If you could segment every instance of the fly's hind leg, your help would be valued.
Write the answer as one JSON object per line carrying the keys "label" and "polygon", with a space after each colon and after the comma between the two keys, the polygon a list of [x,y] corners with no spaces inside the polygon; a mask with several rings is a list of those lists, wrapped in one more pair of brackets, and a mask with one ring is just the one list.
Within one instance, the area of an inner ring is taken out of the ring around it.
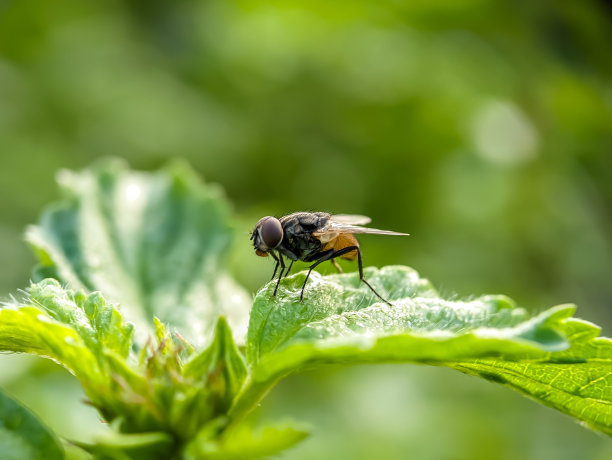
{"label": "fly's hind leg", "polygon": [[339,273],[343,273],[342,267],[340,265],[335,259],[336,258],[332,258],[331,261],[331,262],[338,271]]}
{"label": "fly's hind leg", "polygon": [[333,257],[337,257],[344,254],[357,250],[358,261],[358,265],[360,280],[381,300],[390,306],[394,306],[390,302],[381,296],[370,284],[364,277],[363,270],[361,251],[358,246],[349,246],[332,253]]}

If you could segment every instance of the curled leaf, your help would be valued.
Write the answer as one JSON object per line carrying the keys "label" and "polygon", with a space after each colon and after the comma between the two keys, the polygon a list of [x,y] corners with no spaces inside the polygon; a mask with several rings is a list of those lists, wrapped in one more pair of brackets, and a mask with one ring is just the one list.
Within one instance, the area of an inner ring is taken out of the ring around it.
{"label": "curled leaf", "polygon": [[177,328],[193,345],[205,345],[211,340],[217,316],[224,315],[242,343],[248,316],[249,297],[231,278],[223,267],[222,261],[232,237],[228,208],[218,188],[203,184],[185,164],[177,164],[159,171],[150,173],[131,171],[121,160],[108,160],[80,172],[63,171],[58,177],[65,200],[49,207],[37,225],[29,228],[26,237],[40,260],[39,275],[55,277],[75,290],[100,291],[108,301],[119,303],[126,318],[137,325],[138,339],[142,344],[153,330],[152,318],[156,316],[166,323]]}

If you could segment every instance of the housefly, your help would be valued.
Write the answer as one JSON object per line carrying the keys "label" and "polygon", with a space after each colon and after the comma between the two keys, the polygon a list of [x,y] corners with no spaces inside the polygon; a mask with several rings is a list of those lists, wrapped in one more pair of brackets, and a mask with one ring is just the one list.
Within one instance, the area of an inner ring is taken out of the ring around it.
{"label": "housefly", "polygon": [[[301,290],[300,298],[302,302],[306,284],[312,270],[321,263],[329,259],[340,272],[340,266],[335,259],[340,258],[350,260],[357,259],[360,279],[380,299],[391,306],[390,302],[383,298],[364,278],[361,251],[354,234],[409,235],[405,233],[361,227],[372,220],[366,216],[342,214],[334,215],[323,212],[297,212],[278,218],[268,216],[261,218],[257,223],[251,235],[256,254],[263,257],[271,256],[276,262],[272,278],[274,279],[280,266],[280,271],[273,295],[276,295],[281,278],[289,273],[294,261],[312,262]],[[289,259],[290,263],[286,268],[285,258]]]}

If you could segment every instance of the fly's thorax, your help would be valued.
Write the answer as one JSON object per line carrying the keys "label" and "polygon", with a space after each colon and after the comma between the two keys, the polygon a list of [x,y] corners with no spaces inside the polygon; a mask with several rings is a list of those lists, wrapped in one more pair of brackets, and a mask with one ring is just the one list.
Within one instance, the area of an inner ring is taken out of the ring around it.
{"label": "fly's thorax", "polygon": [[286,232],[289,227],[297,230],[296,232],[301,231],[313,232],[323,227],[329,220],[331,216],[329,213],[321,212],[297,212],[285,216],[279,219]]}
{"label": "fly's thorax", "polygon": [[[306,212],[298,212],[282,217],[280,221],[283,227],[284,234],[284,238],[279,248],[279,250],[293,260],[296,260],[288,254],[292,254],[300,260],[306,260],[312,255],[321,251],[322,243],[312,234],[326,224],[330,217],[329,214],[321,212],[312,213]],[[281,251],[284,247],[285,251]]]}

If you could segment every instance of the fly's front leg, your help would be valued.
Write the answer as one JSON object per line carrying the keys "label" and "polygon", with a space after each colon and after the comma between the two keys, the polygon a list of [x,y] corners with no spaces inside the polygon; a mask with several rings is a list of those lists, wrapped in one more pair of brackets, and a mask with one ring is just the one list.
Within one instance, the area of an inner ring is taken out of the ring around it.
{"label": "fly's front leg", "polygon": [[285,267],[283,256],[279,254],[278,257],[278,262],[280,263],[280,267],[281,267],[277,282],[274,291],[272,295],[273,297],[276,296],[277,291],[280,283],[281,278],[282,278]]}
{"label": "fly's front leg", "polygon": [[280,264],[278,257],[272,252],[269,252],[269,254],[273,257],[276,262],[272,277],[271,277],[270,281],[274,279],[278,268]]}

